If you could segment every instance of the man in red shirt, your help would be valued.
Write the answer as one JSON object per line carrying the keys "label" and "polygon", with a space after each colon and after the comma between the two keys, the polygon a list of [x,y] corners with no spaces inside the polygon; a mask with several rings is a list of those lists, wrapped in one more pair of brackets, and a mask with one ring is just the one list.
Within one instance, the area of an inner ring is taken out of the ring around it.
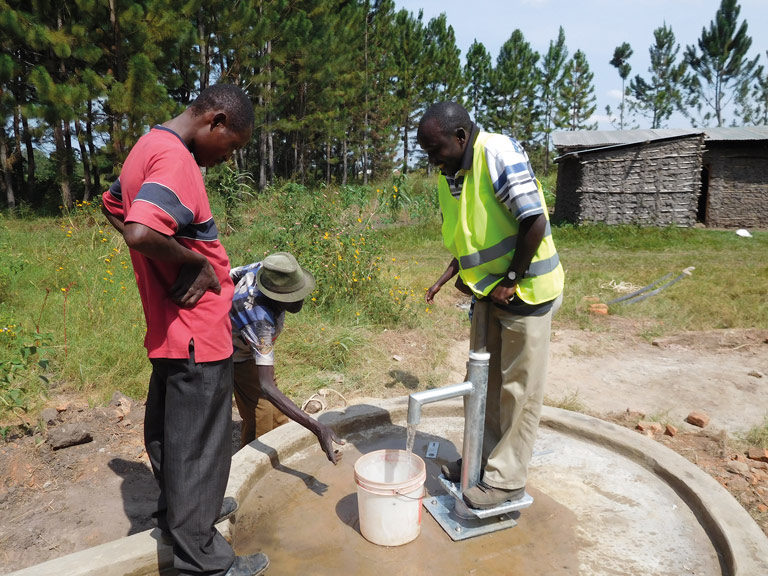
{"label": "man in red shirt", "polygon": [[158,525],[173,541],[174,566],[181,575],[252,576],[265,572],[269,560],[262,554],[238,557],[214,526],[220,513],[231,462],[232,342],[229,315],[234,288],[229,276],[229,259],[218,238],[199,166],[210,167],[224,161],[250,140],[254,119],[252,103],[240,87],[220,83],[205,89],[181,115],[153,128],[136,143],[125,161],[118,179],[103,196],[103,211],[112,225],[123,234],[130,252],[147,326],[145,343],[152,366],[144,424],[145,446],[160,489]]}

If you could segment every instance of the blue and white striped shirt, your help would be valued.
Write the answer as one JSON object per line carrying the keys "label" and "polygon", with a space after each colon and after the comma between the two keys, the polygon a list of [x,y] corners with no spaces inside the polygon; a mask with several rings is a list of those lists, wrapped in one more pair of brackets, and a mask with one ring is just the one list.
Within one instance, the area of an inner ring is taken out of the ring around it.
{"label": "blue and white striped shirt", "polygon": [[[495,193],[500,202],[506,206],[518,222],[528,217],[544,213],[544,207],[541,202],[533,170],[526,152],[515,139],[501,134],[492,134],[486,143],[485,152],[489,175],[492,180]],[[457,198],[461,195],[464,179],[468,171],[472,169],[474,153],[474,143],[480,131],[474,124],[470,134],[470,140],[463,154],[461,168],[455,176],[445,175],[452,195]]]}
{"label": "blue and white striped shirt", "polygon": [[230,316],[232,323],[232,336],[234,348],[233,362],[241,362],[252,358],[257,365],[274,365],[274,345],[284,326],[285,310],[276,314],[268,304],[269,300],[259,290],[256,281],[256,275],[261,266],[261,261],[231,269],[230,277],[235,284],[235,288]]}

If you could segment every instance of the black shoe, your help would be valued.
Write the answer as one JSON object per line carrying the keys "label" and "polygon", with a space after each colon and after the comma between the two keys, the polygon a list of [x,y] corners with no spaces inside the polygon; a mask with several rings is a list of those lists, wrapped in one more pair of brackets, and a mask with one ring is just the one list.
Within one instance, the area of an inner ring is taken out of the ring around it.
{"label": "black shoe", "polygon": [[217,524],[226,520],[232,517],[238,509],[239,505],[236,499],[232,497],[225,497],[223,500],[220,512],[217,518],[214,523]]}
{"label": "black shoe", "polygon": [[442,475],[450,482],[459,482],[461,479],[461,475],[462,459],[460,458],[456,461],[447,463],[442,465],[441,468]]}
{"label": "black shoe", "polygon": [[[456,461],[441,465],[441,473],[448,481],[456,483],[460,482],[461,480],[462,459],[460,458]],[[483,469],[480,473],[480,478],[484,477],[483,476]]]}
{"label": "black shoe", "polygon": [[269,559],[264,553],[257,553],[252,555],[242,556],[236,556],[233,563],[225,574],[225,576],[257,576],[263,574],[267,569],[269,565]]}
{"label": "black shoe", "polygon": [[505,502],[510,502],[522,499],[525,494],[525,487],[510,490],[492,487],[481,481],[476,485],[467,489],[463,494],[463,501],[471,508],[483,510],[493,508]]}

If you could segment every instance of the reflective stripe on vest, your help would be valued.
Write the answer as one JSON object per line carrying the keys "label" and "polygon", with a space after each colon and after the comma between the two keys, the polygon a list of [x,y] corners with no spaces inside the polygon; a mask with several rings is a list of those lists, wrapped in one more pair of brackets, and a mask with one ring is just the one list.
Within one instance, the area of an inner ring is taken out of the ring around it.
{"label": "reflective stripe on vest", "polygon": [[[465,176],[460,197],[454,198],[444,177],[439,180],[439,197],[443,218],[442,232],[445,246],[459,261],[461,278],[478,296],[486,296],[506,275],[511,263],[516,243],[519,224],[507,207],[500,203],[493,188],[486,164],[485,143],[490,134],[481,132],[475,141],[473,167]],[[564,280],[564,273],[552,238],[548,215],[542,189],[538,184],[539,195],[547,221],[544,237],[524,277],[517,282],[516,292],[522,300],[530,304],[539,304],[556,298],[562,291]]]}

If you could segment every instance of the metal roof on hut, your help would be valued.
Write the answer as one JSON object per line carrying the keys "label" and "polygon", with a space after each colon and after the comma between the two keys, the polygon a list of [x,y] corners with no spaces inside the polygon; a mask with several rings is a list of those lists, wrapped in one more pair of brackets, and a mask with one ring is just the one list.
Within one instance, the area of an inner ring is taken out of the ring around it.
{"label": "metal roof on hut", "polygon": [[586,150],[613,146],[632,145],[647,142],[701,133],[701,130],[671,129],[648,129],[644,130],[582,131],[555,132],[552,137],[553,145],[565,156],[571,149]]}

